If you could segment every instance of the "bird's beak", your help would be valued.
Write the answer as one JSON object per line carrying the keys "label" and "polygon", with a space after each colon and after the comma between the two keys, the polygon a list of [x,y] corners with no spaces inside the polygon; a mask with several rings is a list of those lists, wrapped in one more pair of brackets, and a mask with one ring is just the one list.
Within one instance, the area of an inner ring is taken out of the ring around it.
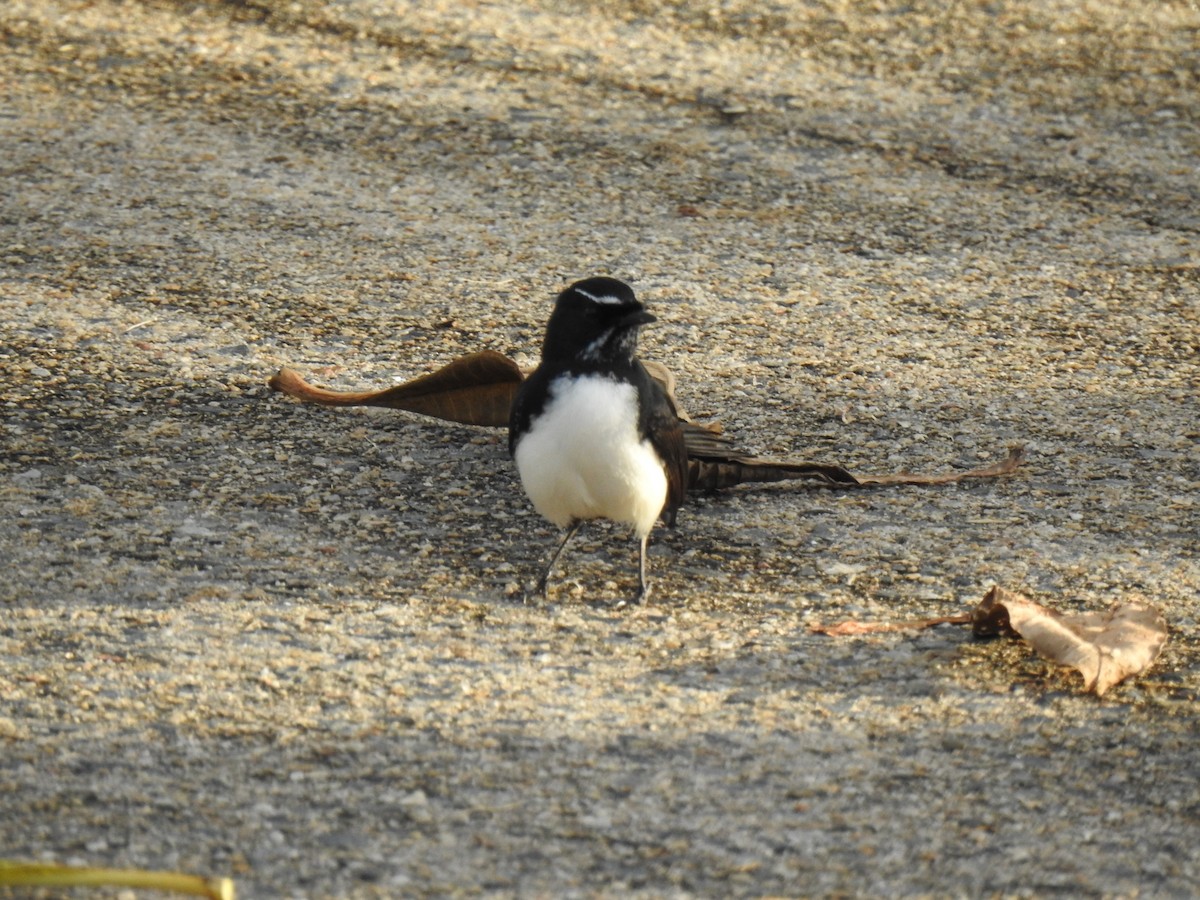
{"label": "bird's beak", "polygon": [[655,316],[643,309],[639,309],[629,313],[622,318],[619,323],[621,327],[633,327],[658,321]]}

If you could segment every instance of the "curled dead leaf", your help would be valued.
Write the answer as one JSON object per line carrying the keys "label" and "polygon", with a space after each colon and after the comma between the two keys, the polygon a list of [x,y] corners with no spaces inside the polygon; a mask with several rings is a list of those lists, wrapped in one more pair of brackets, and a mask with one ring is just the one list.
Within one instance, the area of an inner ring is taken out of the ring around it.
{"label": "curled dead leaf", "polygon": [[[492,427],[507,427],[509,411],[525,374],[514,361],[495,351],[479,351],[457,359],[434,372],[390,388],[374,391],[335,391],[311,385],[293,369],[283,368],[267,382],[271,387],[300,401],[330,406],[369,406],[393,408],[464,424]],[[1013,473],[1024,460],[1024,448],[1014,446],[1000,463],[974,470],[933,475],[906,473],[857,477],[840,465],[787,459],[780,460],[756,457],[740,451],[718,423],[696,423],[681,409],[675,397],[675,378],[668,368],[654,361],[643,362],[649,372],[666,390],[682,423],[688,456],[688,487],[692,490],[716,490],[749,483],[768,483],[804,479],[835,488],[898,485],[941,485],[971,478],[993,478]]]}
{"label": "curled dead leaf", "polygon": [[497,427],[508,426],[510,408],[524,376],[514,361],[496,351],[481,351],[457,359],[436,371],[388,389],[358,392],[333,391],[311,385],[292,369],[284,368],[269,380],[270,387],[302,401],[330,406],[372,406],[398,409],[464,424]]}
{"label": "curled dead leaf", "polygon": [[1159,611],[1145,601],[1135,600],[1116,604],[1106,611],[1069,615],[1048,609],[1018,594],[994,586],[972,612],[972,627],[976,636],[990,636],[1011,631],[1025,639],[1044,657],[1059,664],[1076,668],[1084,678],[1085,688],[1101,696],[1122,680],[1145,671],[1159,655],[1167,638],[1166,623]]}

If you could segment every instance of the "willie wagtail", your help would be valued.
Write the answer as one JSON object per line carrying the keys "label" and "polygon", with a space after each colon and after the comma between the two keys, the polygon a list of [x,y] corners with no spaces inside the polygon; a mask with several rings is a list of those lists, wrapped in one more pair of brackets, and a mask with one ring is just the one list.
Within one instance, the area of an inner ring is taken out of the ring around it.
{"label": "willie wagtail", "polygon": [[544,599],[551,570],[565,546],[585,521],[602,517],[631,527],[639,540],[639,588],[634,602],[644,601],[649,591],[646,573],[647,539],[658,517],[665,514],[671,522],[686,493],[688,462],[681,424],[673,402],[636,357],[639,326],[655,321],[625,283],[609,277],[593,277],[574,283],[559,295],[545,331],[540,365],[521,386],[510,415],[509,447],[525,490],[539,514],[566,531],[537,585]]}

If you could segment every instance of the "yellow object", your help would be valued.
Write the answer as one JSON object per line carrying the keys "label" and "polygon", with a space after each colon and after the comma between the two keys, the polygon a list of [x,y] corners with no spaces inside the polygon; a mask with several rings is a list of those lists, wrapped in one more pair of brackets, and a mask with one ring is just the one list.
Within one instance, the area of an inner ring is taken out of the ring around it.
{"label": "yellow object", "polygon": [[58,864],[34,863],[0,860],[0,886],[89,887],[99,886],[149,889],[172,892],[220,900],[235,900],[235,888],[231,878],[209,878],[172,872],[67,866]]}

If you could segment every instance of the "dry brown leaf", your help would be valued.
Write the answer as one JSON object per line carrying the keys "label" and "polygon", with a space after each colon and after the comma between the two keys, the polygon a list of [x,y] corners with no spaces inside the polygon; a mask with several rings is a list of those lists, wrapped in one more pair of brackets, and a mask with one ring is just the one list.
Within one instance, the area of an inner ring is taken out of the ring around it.
{"label": "dry brown leaf", "polygon": [[[372,391],[334,391],[310,384],[295,370],[284,367],[268,380],[269,387],[301,401],[330,406],[374,406],[400,409],[460,423],[488,427],[504,427],[508,425],[509,410],[521,383],[528,373],[520,369],[514,361],[495,351],[480,351],[457,359],[436,371],[391,388]],[[702,425],[694,422],[679,405],[675,397],[676,378],[667,367],[654,361],[642,361],[648,372],[666,390],[679,417],[699,434],[719,435],[722,429],[719,424]]]}
{"label": "dry brown leaf", "polygon": [[[508,424],[510,407],[525,376],[515,362],[495,351],[480,351],[455,360],[435,372],[385,390],[356,392],[334,391],[311,385],[293,370],[284,367],[268,383],[274,389],[302,401],[331,406],[373,406],[399,409],[465,424],[502,428]],[[675,377],[660,363],[645,361],[646,369],[666,389],[682,422],[688,459],[689,490],[714,490],[750,483],[768,483],[800,479],[812,480],[837,488],[903,484],[920,485],[942,485],[970,478],[989,478],[1010,474],[1024,461],[1024,449],[1015,446],[1001,463],[970,471],[936,475],[904,473],[857,477],[840,465],[754,457],[739,451],[718,423],[696,423],[680,409],[674,395]]]}
{"label": "dry brown leaf", "polygon": [[973,630],[977,636],[988,636],[1011,630],[1026,640],[1043,656],[1051,661],[1077,669],[1084,678],[1085,688],[1100,696],[1122,680],[1145,671],[1158,656],[1167,638],[1166,622],[1157,609],[1145,602],[1131,601],[1116,604],[1107,611],[1069,615],[1048,609],[1020,595],[994,586],[972,613]]}
{"label": "dry brown leaf", "polygon": [[332,406],[373,406],[399,409],[464,424],[497,427],[508,426],[511,406],[524,376],[515,362],[495,351],[482,351],[461,357],[432,373],[384,390],[360,392],[331,391],[310,385],[294,370],[283,368],[268,381],[272,388],[302,401]]}

